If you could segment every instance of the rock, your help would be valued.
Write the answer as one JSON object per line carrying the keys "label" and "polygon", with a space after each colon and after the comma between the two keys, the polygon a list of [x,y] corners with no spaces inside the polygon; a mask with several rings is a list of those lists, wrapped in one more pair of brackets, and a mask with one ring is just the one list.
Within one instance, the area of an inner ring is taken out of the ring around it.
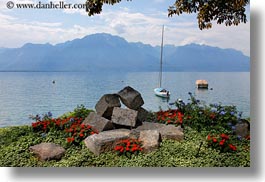
{"label": "rock", "polygon": [[148,111],[141,107],[136,111],[138,111],[138,115],[137,120],[141,122],[147,121],[146,120],[149,113]]}
{"label": "rock", "polygon": [[117,107],[116,106],[113,110],[113,113],[111,119],[112,123],[118,124],[119,125],[126,126],[135,127],[137,122],[138,111],[137,111],[130,109],[125,109]]}
{"label": "rock", "polygon": [[108,119],[110,119],[112,115],[113,109],[115,107],[121,107],[121,102],[120,104],[119,96],[116,94],[104,94],[97,103],[95,107],[97,114]]}
{"label": "rock", "polygon": [[143,99],[140,93],[132,88],[128,86],[126,87],[120,91],[119,90],[118,94],[120,97],[123,104],[129,108],[132,109],[136,110],[140,108],[144,103]]}
{"label": "rock", "polygon": [[136,139],[138,140],[140,136],[140,130],[132,129],[133,130],[129,130],[131,131],[129,135],[129,138]]}
{"label": "rock", "polygon": [[103,117],[102,117],[94,112],[89,112],[91,113],[87,116],[83,122],[83,124],[88,125],[89,125],[93,128],[92,129],[97,131],[100,132],[108,130],[112,130],[114,128],[112,122],[109,120]]}
{"label": "rock", "polygon": [[164,124],[157,123],[147,122],[143,122],[142,125],[137,127],[136,130],[141,130],[139,131],[146,130],[159,130],[161,128],[167,126]]}
{"label": "rock", "polygon": [[123,139],[127,139],[129,138],[130,130],[124,129],[117,129],[115,130],[105,131],[98,134],[91,135],[87,137],[84,141],[88,149],[96,155],[99,155],[104,152],[112,151],[114,148],[117,142]]}
{"label": "rock", "polygon": [[148,153],[153,151],[157,149],[160,145],[161,138],[160,137],[160,133],[156,130],[142,130],[144,131],[140,131],[140,134],[139,139],[143,144],[142,148],[144,153]]}
{"label": "rock", "polygon": [[[162,139],[171,139],[179,141],[183,140],[184,136],[183,130],[180,126],[176,127],[172,125],[167,125],[158,123],[144,122],[143,123],[143,124],[135,129],[136,130],[140,131],[145,130],[157,130],[161,135]],[[137,132],[133,132],[136,133],[133,135],[137,135]]]}
{"label": "rock", "polygon": [[249,135],[250,131],[250,125],[248,121],[246,120],[241,120],[241,122],[235,125],[235,134],[243,138],[244,138]]}
{"label": "rock", "polygon": [[64,155],[65,151],[66,150],[62,147],[53,143],[40,143],[42,144],[35,145],[30,147],[29,150],[38,156],[38,157],[41,161],[56,160],[60,160],[63,155]]}
{"label": "rock", "polygon": [[162,139],[170,139],[180,141],[184,139],[184,135],[183,130],[180,126],[176,127],[172,125],[165,125],[167,126],[160,128],[162,129],[159,129],[160,134],[161,134]]}

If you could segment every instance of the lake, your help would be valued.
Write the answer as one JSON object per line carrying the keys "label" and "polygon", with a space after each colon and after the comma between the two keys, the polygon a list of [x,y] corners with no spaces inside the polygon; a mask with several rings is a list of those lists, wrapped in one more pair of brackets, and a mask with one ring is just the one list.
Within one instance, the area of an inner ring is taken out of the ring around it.
{"label": "lake", "polygon": [[[54,117],[59,116],[66,112],[71,111],[78,105],[82,104],[89,108],[94,109],[95,104],[103,94],[114,93],[129,85],[137,90],[141,93],[145,103],[143,107],[148,110],[157,111],[161,108],[166,109],[171,106],[168,105],[180,97],[186,103],[189,97],[188,92],[194,93],[197,98],[208,103],[221,103],[225,105],[233,105],[237,106],[238,110],[243,112],[243,116],[250,117],[250,72],[167,72],[163,73],[163,86],[171,91],[171,96],[169,101],[160,98],[154,95],[153,89],[158,86],[158,73],[154,72],[133,72],[129,73],[105,72],[90,73],[86,72],[0,72],[0,127],[15,125],[31,124],[31,120],[27,117],[31,114],[42,114],[51,111]],[[209,84],[209,88],[214,88],[211,90],[197,90],[194,82],[198,79],[206,79]],[[53,84],[53,79],[56,82]]]}

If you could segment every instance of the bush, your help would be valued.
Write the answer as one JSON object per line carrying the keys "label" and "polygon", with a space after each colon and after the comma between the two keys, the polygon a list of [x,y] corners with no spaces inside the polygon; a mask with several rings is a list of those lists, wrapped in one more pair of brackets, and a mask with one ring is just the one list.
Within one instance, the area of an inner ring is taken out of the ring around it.
{"label": "bush", "polygon": [[88,116],[91,111],[92,113],[92,110],[85,108],[85,106],[81,104],[82,105],[78,105],[74,110],[73,113],[73,117],[75,117],[84,119]]}
{"label": "bush", "polygon": [[83,120],[88,116],[90,112],[94,112],[95,111],[85,108],[85,106],[81,104],[82,105],[77,105],[77,107],[73,110],[75,111],[69,112],[68,112],[62,115],[63,116],[59,117],[63,119],[71,117],[76,118],[82,118]]}
{"label": "bush", "polygon": [[234,106],[223,106],[220,104],[215,104],[205,105],[202,101],[198,100],[190,93],[189,92],[190,98],[190,102],[186,104],[181,100],[176,101],[175,104],[178,109],[184,114],[184,118],[183,120],[184,126],[187,125],[197,130],[197,131],[206,130],[211,130],[213,129],[218,130],[222,130],[217,132],[221,133],[225,130],[230,130],[231,132],[231,127],[234,126],[240,121],[242,113],[237,111],[236,107]]}
{"label": "bush", "polygon": [[[202,134],[202,136],[207,136],[207,146],[220,151],[221,152],[237,152],[237,147],[235,144],[239,145],[243,142],[248,140],[248,146],[249,144],[250,136],[247,136],[244,140],[240,137],[234,135],[235,131],[235,124],[245,121],[243,122],[250,122],[241,118],[242,113],[237,111],[236,106],[223,106],[220,104],[210,104],[209,106],[205,104],[201,101],[196,99],[190,92],[190,101],[186,104],[181,100],[177,100],[175,103],[177,109],[170,109],[166,111],[160,111],[156,113],[156,118],[155,122],[170,124],[177,125],[175,126],[181,125],[184,129],[188,127],[194,129]],[[205,142],[202,139],[201,142]]]}

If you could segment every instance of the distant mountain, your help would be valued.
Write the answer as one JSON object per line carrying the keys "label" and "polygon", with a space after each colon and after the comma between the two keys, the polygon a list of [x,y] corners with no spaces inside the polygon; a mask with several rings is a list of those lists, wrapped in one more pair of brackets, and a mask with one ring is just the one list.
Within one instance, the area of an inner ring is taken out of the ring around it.
{"label": "distant mountain", "polygon": [[[159,71],[160,47],[158,46],[154,47],[140,42],[135,43],[131,43],[120,37],[102,33],[85,36],[83,39],[77,39],[56,45],[46,44],[34,44],[28,43],[20,48],[0,48],[0,71],[103,71],[107,70],[120,71]],[[242,52],[232,49],[224,49],[204,45],[191,44],[183,46],[164,45],[164,71],[250,71],[250,58],[242,54]]]}

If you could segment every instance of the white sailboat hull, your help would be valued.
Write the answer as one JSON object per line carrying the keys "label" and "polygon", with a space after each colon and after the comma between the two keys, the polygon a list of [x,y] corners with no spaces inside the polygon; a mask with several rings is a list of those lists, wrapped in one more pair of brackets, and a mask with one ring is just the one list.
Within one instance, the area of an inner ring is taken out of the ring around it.
{"label": "white sailboat hull", "polygon": [[169,98],[170,96],[170,92],[168,91],[162,91],[166,89],[161,88],[155,88],[154,91],[155,95],[161,97],[165,98]]}

